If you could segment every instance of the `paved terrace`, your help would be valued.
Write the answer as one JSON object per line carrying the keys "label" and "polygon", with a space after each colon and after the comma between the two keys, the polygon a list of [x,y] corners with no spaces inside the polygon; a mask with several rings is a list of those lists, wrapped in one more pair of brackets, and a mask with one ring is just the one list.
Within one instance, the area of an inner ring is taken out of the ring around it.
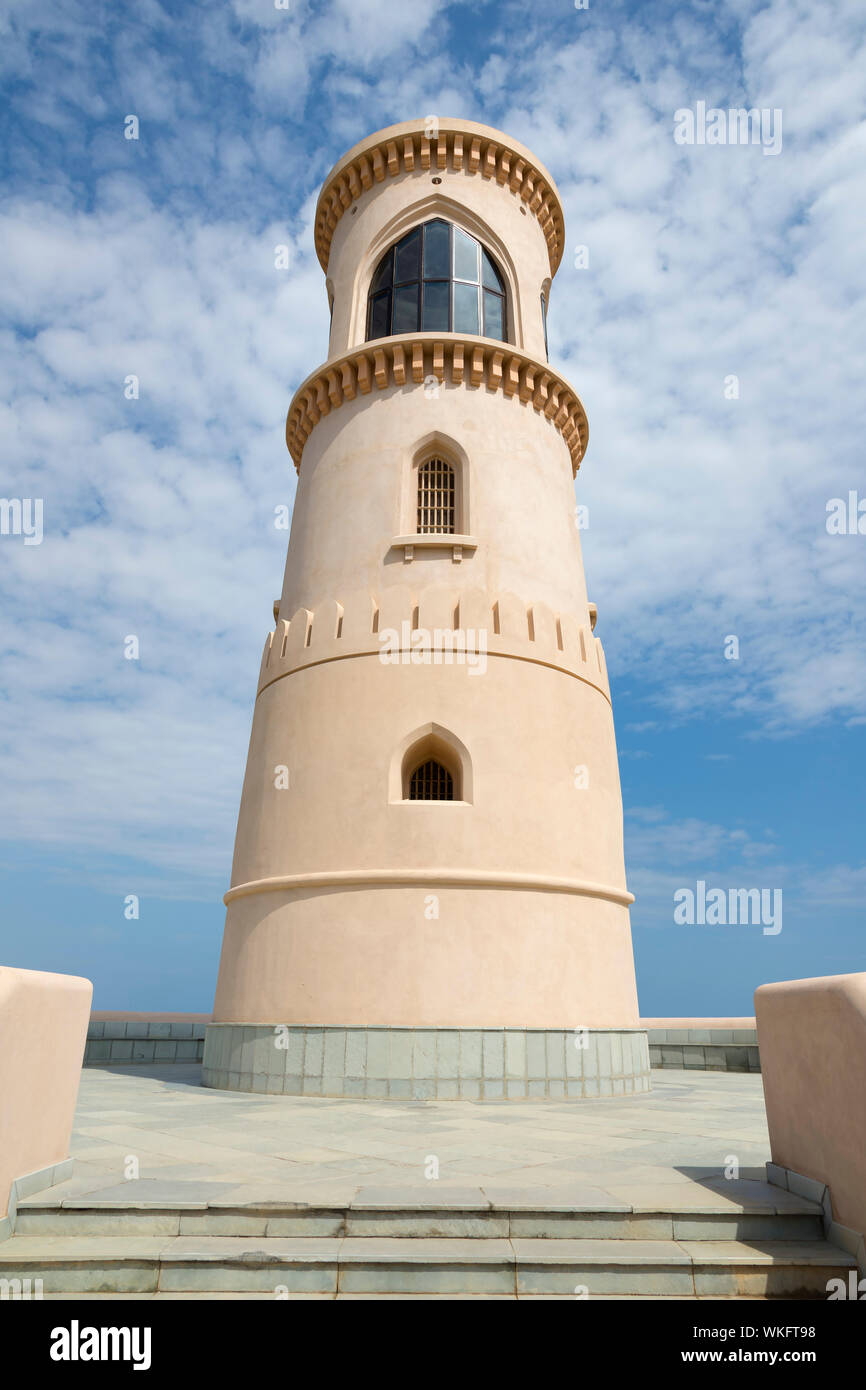
{"label": "paved terrace", "polygon": [[[371,1101],[231,1093],[201,1088],[198,1064],[89,1068],[83,1072],[71,1152],[76,1161],[74,1176],[49,1193],[55,1201],[84,1196],[133,1204],[217,1199],[220,1204],[322,1198],[329,1204],[351,1201],[360,1189],[416,1189],[414,1198],[447,1198],[446,1189],[482,1188],[486,1195],[587,1205],[612,1199],[646,1209],[704,1206],[712,1212],[733,1201],[764,1206],[783,1194],[764,1185],[764,1165],[770,1156],[760,1074],[655,1070],[650,1095],[582,1101],[443,1102]],[[732,1183],[723,1175],[732,1154],[739,1162],[739,1181]],[[131,1157],[138,1161],[138,1182],[126,1181]],[[438,1161],[438,1183],[429,1179],[432,1160]]]}

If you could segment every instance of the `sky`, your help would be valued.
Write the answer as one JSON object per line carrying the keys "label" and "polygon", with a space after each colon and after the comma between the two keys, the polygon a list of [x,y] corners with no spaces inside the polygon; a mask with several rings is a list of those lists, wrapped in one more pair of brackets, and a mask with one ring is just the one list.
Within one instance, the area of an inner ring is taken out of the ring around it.
{"label": "sky", "polygon": [[[564,202],[567,247],[549,300],[550,361],[577,389],[590,417],[590,443],[574,496],[588,511],[583,558],[610,671],[623,788],[626,858],[641,1011],[644,1016],[750,1015],[754,988],[768,981],[865,970],[863,801],[866,778],[866,473],[863,444],[866,13],[862,0],[656,3],[448,3],[382,0],[214,0],[207,4],[0,0],[0,265],[0,494],[43,501],[42,540],[0,533],[0,961],[15,966],[87,975],[97,1009],[211,1011],[258,664],[285,561],[286,531],[274,528],[274,507],[293,504],[295,477],[282,432],[292,391],[327,354],[328,304],[311,232],[317,191],[334,161],[368,132],[428,113],[489,123],[530,147],[553,174]],[[782,893],[781,928],[675,922],[675,894],[698,884]],[[782,147],[676,142],[676,113],[697,106],[774,111]],[[845,535],[827,530],[833,498],[847,507]],[[125,917],[127,895],[139,897],[139,917]]]}

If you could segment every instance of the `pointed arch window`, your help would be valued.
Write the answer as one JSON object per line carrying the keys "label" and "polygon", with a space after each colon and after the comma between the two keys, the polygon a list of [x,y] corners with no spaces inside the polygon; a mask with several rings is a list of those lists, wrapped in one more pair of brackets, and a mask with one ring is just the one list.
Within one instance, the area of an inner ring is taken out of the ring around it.
{"label": "pointed arch window", "polygon": [[378,264],[372,278],[368,302],[367,340],[416,331],[467,333],[506,341],[506,292],[504,278],[490,253],[471,235],[439,217],[414,228],[387,251]]}
{"label": "pointed arch window", "polygon": [[442,457],[434,457],[419,465],[417,472],[417,534],[454,534],[456,530],[456,481],[454,468]]}
{"label": "pointed arch window", "polygon": [[441,762],[431,758],[420,764],[411,774],[409,788],[409,799],[413,801],[423,800],[428,801],[454,801],[454,779],[448,769]]}
{"label": "pointed arch window", "polygon": [[473,779],[471,759],[467,748],[455,735],[432,721],[417,729],[400,742],[393,752],[388,775],[389,799],[392,804],[408,805],[417,802],[446,802],[456,806],[473,804]]}

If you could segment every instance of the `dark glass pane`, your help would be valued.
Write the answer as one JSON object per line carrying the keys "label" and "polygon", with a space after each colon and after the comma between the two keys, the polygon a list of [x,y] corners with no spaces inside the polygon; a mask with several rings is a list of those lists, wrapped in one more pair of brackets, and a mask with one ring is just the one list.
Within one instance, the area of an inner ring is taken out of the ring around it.
{"label": "dark glass pane", "polygon": [[370,292],[375,293],[391,284],[391,275],[393,260],[393,248],[391,248],[381,261],[375,272],[371,285]]}
{"label": "dark glass pane", "polygon": [[544,339],[546,355],[549,361],[549,352],[547,326],[547,304],[545,295],[542,293],[541,298],[541,302],[543,325]]}
{"label": "dark glass pane", "polygon": [[416,283],[397,288],[393,291],[394,297],[394,308],[392,333],[397,334],[415,332],[419,327],[418,301],[419,295],[419,287]]}
{"label": "dark glass pane", "polygon": [[422,328],[424,331],[445,332],[449,331],[449,314],[450,282],[446,280],[423,283],[423,292]]}
{"label": "dark glass pane", "polygon": [[490,289],[504,292],[504,286],[498,270],[488,252],[482,247],[481,257],[482,261],[482,282],[484,286]]}
{"label": "dark glass pane", "polygon": [[453,328],[455,332],[479,335],[478,299],[478,289],[476,285],[464,284],[455,281],[453,285],[454,304]]}
{"label": "dark glass pane", "polygon": [[484,335],[491,338],[504,339],[503,311],[504,300],[501,296],[485,289],[483,293],[484,305]]}
{"label": "dark glass pane", "polygon": [[421,232],[421,228],[416,228],[397,244],[396,251],[395,285],[408,281],[420,279]]}
{"label": "dark glass pane", "polygon": [[372,299],[371,304],[369,338],[376,338],[390,335],[390,316],[391,290],[385,290]]}
{"label": "dark glass pane", "polygon": [[440,219],[427,223],[424,229],[424,279],[446,279],[450,277],[449,244],[449,225]]}
{"label": "dark glass pane", "polygon": [[478,283],[478,259],[479,245],[476,240],[455,226],[454,231],[454,274],[457,279],[470,280]]}

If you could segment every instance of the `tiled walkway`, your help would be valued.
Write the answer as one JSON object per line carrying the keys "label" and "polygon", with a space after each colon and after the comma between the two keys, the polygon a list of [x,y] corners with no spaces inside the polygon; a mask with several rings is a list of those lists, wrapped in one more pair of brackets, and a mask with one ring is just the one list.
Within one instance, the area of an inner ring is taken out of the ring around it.
{"label": "tiled walkway", "polygon": [[588,1203],[596,1196],[651,1207],[663,1196],[666,1210],[683,1202],[693,1207],[696,1195],[712,1209],[735,1198],[725,1170],[735,1160],[740,1166],[735,1199],[742,1202],[751,1188],[758,1202],[769,1150],[760,1074],[654,1071],[651,1095],[591,1101],[531,1101],[511,1103],[360,1101],[246,1095],[203,1089],[198,1065],[87,1069],[83,1074],[71,1152],[76,1161],[74,1177],[50,1194],[136,1201],[229,1196],[240,1202],[298,1200],[321,1194],[331,1202],[348,1199],[360,1188],[481,1188],[490,1193]]}

